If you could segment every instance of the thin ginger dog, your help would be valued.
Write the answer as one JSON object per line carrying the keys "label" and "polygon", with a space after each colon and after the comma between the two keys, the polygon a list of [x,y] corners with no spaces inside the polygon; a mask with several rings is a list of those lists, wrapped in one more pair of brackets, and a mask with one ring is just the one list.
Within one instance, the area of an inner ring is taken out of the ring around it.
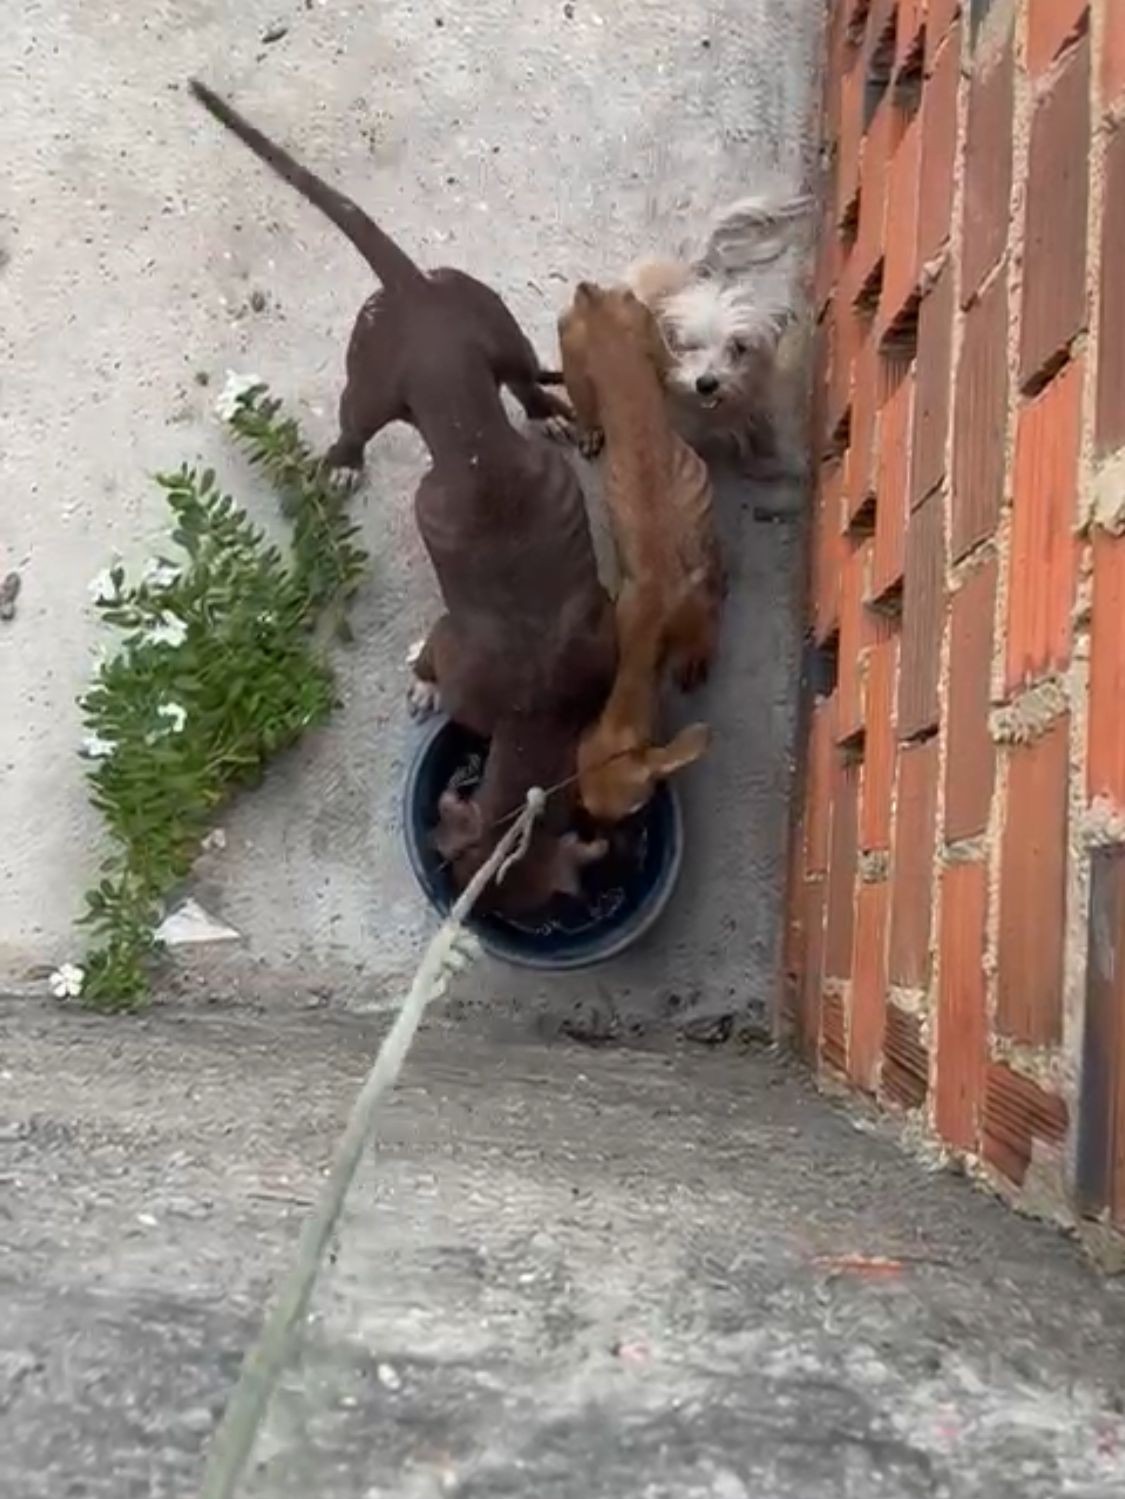
{"label": "thin ginger dog", "polygon": [[581,432],[603,432],[605,489],[622,576],[617,606],[618,668],[609,700],[597,724],[582,737],[578,751],[579,795],[593,819],[610,824],[628,816],[648,802],[657,782],[705,754],[710,738],[707,725],[697,723],[679,732],[668,745],[656,746],[661,675],[667,665],[684,691],[706,679],[715,655],[723,589],[722,569],[713,518],[711,482],[704,462],[672,429],[663,386],[668,354],[654,316],[627,288],[604,289],[583,281],[559,324],[564,379]]}

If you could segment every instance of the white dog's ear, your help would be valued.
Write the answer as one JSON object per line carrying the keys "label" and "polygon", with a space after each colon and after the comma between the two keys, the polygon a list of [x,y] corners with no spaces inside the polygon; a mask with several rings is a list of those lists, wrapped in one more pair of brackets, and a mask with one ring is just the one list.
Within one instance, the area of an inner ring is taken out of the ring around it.
{"label": "white dog's ear", "polygon": [[626,274],[625,283],[628,289],[643,303],[657,313],[667,301],[686,287],[692,277],[690,267],[684,262],[666,259],[651,258],[635,263]]}
{"label": "white dog's ear", "polygon": [[768,193],[741,199],[725,208],[713,222],[707,242],[698,262],[699,268],[707,274],[729,276],[744,275],[751,269],[775,260],[796,242],[811,216],[815,200],[808,194],[780,197]]}

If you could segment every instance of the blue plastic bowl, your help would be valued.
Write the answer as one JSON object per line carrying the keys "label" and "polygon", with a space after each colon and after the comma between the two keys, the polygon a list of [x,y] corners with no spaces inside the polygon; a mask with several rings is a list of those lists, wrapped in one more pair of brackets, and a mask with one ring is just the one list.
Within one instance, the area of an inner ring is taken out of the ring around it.
{"label": "blue plastic bowl", "polygon": [[[605,962],[635,944],[656,922],[672,895],[682,862],[683,826],[679,800],[669,783],[662,783],[644,810],[615,829],[613,844],[605,859],[583,870],[583,900],[559,895],[543,911],[516,919],[489,912],[471,916],[468,924],[491,955],[510,964],[545,971],[569,971]],[[449,869],[432,843],[439,796],[452,782],[464,790],[478,778],[488,744],[449,720],[439,717],[426,729],[414,753],[405,785],[403,823],[406,848],[415,876],[434,909],[447,915],[457,894]]]}

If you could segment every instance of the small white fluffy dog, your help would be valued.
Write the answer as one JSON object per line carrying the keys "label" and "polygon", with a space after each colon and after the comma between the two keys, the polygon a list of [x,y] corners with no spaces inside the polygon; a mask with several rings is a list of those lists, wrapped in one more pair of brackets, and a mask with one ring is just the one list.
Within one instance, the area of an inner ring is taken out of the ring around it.
{"label": "small white fluffy dog", "polygon": [[802,231],[809,218],[813,200],[809,196],[777,197],[763,195],[736,202],[716,219],[700,252],[676,258],[653,257],[636,262],[625,275],[626,284],[656,315],[674,360],[667,382],[674,420],[684,439],[705,457],[732,459],[760,478],[776,477],[795,470],[781,455],[776,428],[777,385],[783,337],[799,324],[801,258],[794,263]]}

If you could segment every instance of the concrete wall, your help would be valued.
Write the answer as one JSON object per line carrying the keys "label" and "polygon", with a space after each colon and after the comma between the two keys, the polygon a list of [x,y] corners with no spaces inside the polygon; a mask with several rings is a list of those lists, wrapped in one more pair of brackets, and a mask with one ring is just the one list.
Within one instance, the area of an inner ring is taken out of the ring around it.
{"label": "concrete wall", "polygon": [[[0,216],[4,478],[3,545],[24,578],[16,620],[0,627],[5,695],[0,813],[4,831],[0,972],[15,985],[81,949],[71,924],[98,854],[99,824],[85,804],[76,703],[99,644],[86,584],[117,549],[129,562],[147,557],[161,534],[164,507],[145,473],[196,456],[215,463],[237,497],[265,518],[271,504],[219,431],[209,406],[227,368],[257,371],[292,405],[318,443],[329,440],[346,336],[370,278],[340,236],[191,104],[181,83],[197,71],[369,207],[423,263],[455,262],[493,282],[548,356],[558,307],[577,276],[613,277],[635,253],[676,243],[727,197],[769,179],[800,180],[818,46],[819,0],[779,7],[771,0],[546,4],[503,0],[360,4],[155,4],[138,13],[62,0],[15,7],[0,42],[0,145],[9,186]],[[338,661],[346,709],[226,814],[227,848],[200,861],[195,896],[244,935],[238,949],[179,962],[181,973],[267,995],[280,984],[370,1002],[398,991],[430,923],[399,846],[398,794],[413,735],[403,707],[405,649],[433,617],[437,594],[410,515],[423,452],[413,433],[397,428],[376,441],[356,510],[374,566],[355,613],[357,644]],[[795,641],[789,601],[798,547],[793,527],[752,525],[743,494],[724,503],[735,575],[723,670],[706,707],[719,732],[714,758],[686,777],[691,855],[677,907],[646,951],[589,981],[556,990],[552,1005],[592,1002],[614,1012],[686,1001],[720,1008],[764,999],[775,967]],[[482,987],[491,1001],[528,998],[523,978],[499,971]]]}
{"label": "concrete wall", "polygon": [[[1120,271],[1125,222],[1125,9],[1114,0],[996,0],[960,15],[957,3],[839,3],[832,6],[823,147],[831,166],[821,243],[820,486],[811,627],[838,659],[836,689],[813,707],[805,813],[794,856],[789,961],[796,1025],[825,1070],[918,1115],[925,1128],[1018,1201],[1068,1217],[1077,1209],[1125,1228],[1125,823],[1122,588],[1125,577],[1125,302]],[[872,111],[872,79],[891,77]]]}

